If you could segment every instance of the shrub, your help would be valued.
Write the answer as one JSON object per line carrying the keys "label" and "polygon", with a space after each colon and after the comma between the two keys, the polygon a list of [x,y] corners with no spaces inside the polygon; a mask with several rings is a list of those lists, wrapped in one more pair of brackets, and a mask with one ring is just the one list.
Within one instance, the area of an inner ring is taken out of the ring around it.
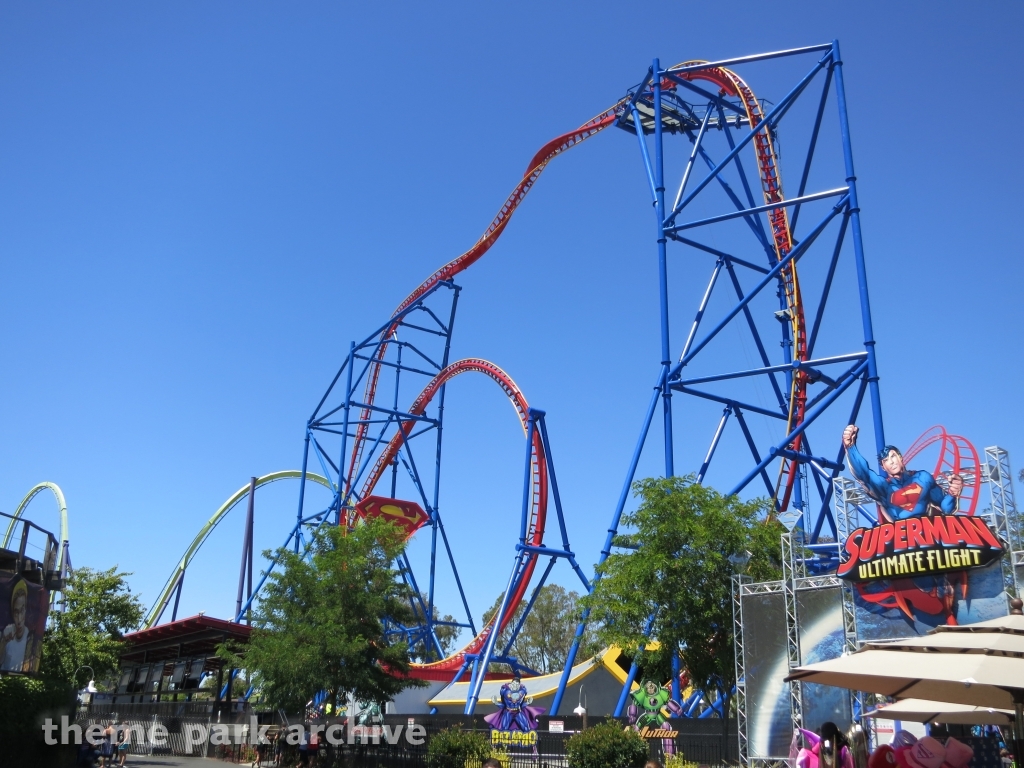
{"label": "shrub", "polygon": [[427,765],[431,768],[465,768],[474,764],[469,761],[475,761],[475,765],[479,765],[484,760],[491,756],[491,748],[487,738],[478,733],[466,731],[453,727],[438,732],[431,737],[427,746]]}
{"label": "shrub", "polygon": [[25,765],[34,768],[44,768],[63,765],[74,757],[74,747],[58,746],[46,746],[43,741],[42,723],[45,717],[50,717],[59,725],[61,715],[73,715],[74,692],[71,687],[62,683],[12,675],[0,676],[0,741],[4,746],[2,762],[4,768],[20,768]]}
{"label": "shrub", "polygon": [[577,733],[567,741],[567,754],[569,766],[573,768],[637,768],[643,765],[648,758],[649,752],[648,743],[632,729],[624,730],[622,725],[615,721],[608,721]]}
{"label": "shrub", "polygon": [[664,755],[664,764],[665,768],[699,768],[698,763],[685,760],[685,757],[681,754],[677,754],[673,755]]}

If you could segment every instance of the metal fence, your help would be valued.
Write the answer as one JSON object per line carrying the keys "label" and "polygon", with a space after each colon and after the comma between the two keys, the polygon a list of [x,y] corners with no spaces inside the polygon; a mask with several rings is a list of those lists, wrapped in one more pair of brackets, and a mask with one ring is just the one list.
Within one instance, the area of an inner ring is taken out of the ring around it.
{"label": "metal fence", "polygon": [[[449,727],[478,733],[486,738],[505,768],[568,768],[566,742],[584,726],[577,716],[558,718],[562,732],[550,731],[552,718],[543,717],[538,731],[510,738],[491,731],[481,717],[429,715],[404,716],[386,715],[381,722],[350,733],[341,719],[315,721],[319,726],[335,726],[334,735],[345,743],[329,747],[323,738],[316,763],[319,768],[340,765],[374,768],[418,768],[426,766],[427,746],[432,736]],[[280,736],[280,766],[296,765],[299,761],[299,746],[284,742],[288,726],[302,723],[302,718],[281,712],[257,711],[202,702],[162,702],[158,704],[119,705],[117,709],[95,706],[80,709],[76,721],[84,730],[91,725],[105,726],[115,721],[122,727],[132,727],[130,754],[204,755],[236,763],[251,763],[256,755],[251,743],[216,743],[208,737],[198,744],[194,739],[195,727],[200,725],[208,735],[212,725],[231,726],[234,741],[250,741],[250,724],[270,725],[272,734]],[[700,720],[681,718],[671,720],[670,728],[678,732],[674,739],[649,739],[651,758],[663,760],[667,751],[704,767],[738,763],[736,720],[729,720],[727,738],[723,741],[723,722],[719,719]],[[407,729],[414,725],[421,728],[422,744],[413,744],[407,737]],[[268,745],[264,751],[264,765],[274,764],[275,745]],[[158,744],[152,740],[153,726],[160,726],[166,735]],[[590,718],[591,726],[605,718]],[[192,734],[190,751],[187,735],[190,729]]]}

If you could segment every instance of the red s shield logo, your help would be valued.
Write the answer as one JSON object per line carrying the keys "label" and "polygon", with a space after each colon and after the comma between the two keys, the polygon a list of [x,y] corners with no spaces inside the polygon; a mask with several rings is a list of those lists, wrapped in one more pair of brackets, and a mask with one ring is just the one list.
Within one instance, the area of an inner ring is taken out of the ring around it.
{"label": "red s shield logo", "polygon": [[892,493],[890,501],[893,505],[905,510],[910,511],[914,508],[922,492],[922,488],[918,483],[913,483]]}

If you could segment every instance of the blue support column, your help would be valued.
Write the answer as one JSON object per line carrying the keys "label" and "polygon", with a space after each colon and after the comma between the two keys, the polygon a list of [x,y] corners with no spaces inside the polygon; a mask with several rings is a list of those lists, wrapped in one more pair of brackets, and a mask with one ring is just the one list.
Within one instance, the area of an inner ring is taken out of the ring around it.
{"label": "blue support column", "polygon": [[[623,686],[615,709],[613,713],[613,717],[620,717],[628,699],[629,694],[639,668],[638,661],[639,657],[644,651],[646,646],[641,645],[637,651]],[[649,637],[652,629],[655,617],[653,615],[647,620],[647,625],[644,630],[644,636]]]}
{"label": "blue support column", "polygon": [[[176,620],[185,574],[183,569],[178,579],[178,583],[175,592],[175,597],[171,620],[172,624]],[[160,617],[158,615],[157,621],[158,623]]]}
{"label": "blue support column", "polygon": [[[445,403],[446,386],[442,386],[438,394],[437,427],[434,486],[430,513],[431,537],[431,548],[428,585],[428,612],[426,619],[432,629],[433,619],[437,546],[437,539],[439,520],[436,510],[439,506],[444,407]],[[451,340],[460,290],[458,287],[454,287],[449,319],[446,331],[444,352],[441,365],[442,369],[448,366],[450,356]]]}
{"label": "blue support column", "polygon": [[485,678],[487,668],[494,654],[494,649],[508,605],[509,597],[516,584],[517,578],[520,574],[525,560],[529,556],[521,551],[517,556],[510,578],[502,598],[500,606],[493,619],[493,625],[487,637],[484,648],[474,667],[475,671],[467,698],[464,714],[473,715],[479,697],[480,689]]}
{"label": "blue support column", "polygon": [[[614,537],[617,533],[623,511],[637,467],[657,406],[660,394],[660,388],[656,387],[652,394],[641,431],[633,453],[628,471],[606,537],[604,545],[599,557],[598,565],[603,564],[610,554]],[[581,640],[589,619],[589,610],[585,610],[577,627],[573,642],[570,648],[561,677],[552,702],[550,716],[557,715],[568,681],[571,669],[574,664]],[[592,583],[592,588],[596,585],[599,577],[596,573]]]}
{"label": "blue support column", "polygon": [[531,408],[528,415],[526,441],[526,453],[521,520],[520,541],[514,566],[497,612],[493,618],[492,628],[488,635],[477,666],[477,673],[471,683],[465,707],[464,714],[473,715],[478,700],[480,689],[485,678],[487,668],[494,655],[494,649],[508,606],[511,594],[520,582],[529,559],[536,556],[527,550],[526,543],[531,501],[533,496],[532,475],[532,461],[534,446],[534,438],[537,428],[537,420],[543,418],[545,412]]}
{"label": "blue support column", "polygon": [[867,364],[869,397],[871,403],[876,451],[880,453],[885,444],[875,348],[862,237],[859,204],[853,160],[843,74],[838,40],[832,40],[832,60],[846,175],[846,180],[849,190],[851,226],[862,318],[864,345],[868,355]]}
{"label": "blue support column", "polygon": [[[301,526],[303,515],[305,486],[307,474],[308,460],[310,437],[309,425],[307,423],[304,446],[300,482],[299,495],[296,527]],[[296,535],[294,552],[297,554],[299,550],[299,544],[298,535]]]}
{"label": "blue support column", "polygon": [[[352,380],[352,374],[354,363],[355,343],[351,342],[347,366],[346,389],[344,407],[341,449],[339,468],[343,470],[345,461],[351,406]],[[337,512],[338,516],[337,523],[341,525],[341,517],[344,513],[344,508],[349,492],[349,478],[343,478],[339,471],[339,486],[338,490],[340,494]]]}
{"label": "blue support column", "polygon": [[680,659],[678,654],[674,654],[672,660],[672,671],[671,692],[672,700],[678,703],[681,701],[681,695],[679,678],[681,670],[680,665]]}
{"label": "blue support column", "polygon": [[630,690],[635,680],[636,675],[638,671],[638,664],[635,660],[631,665],[622,689],[613,714],[614,717],[621,717],[629,696]]}
{"label": "blue support column", "polygon": [[519,541],[521,545],[525,546],[528,527],[529,512],[532,495],[532,463],[534,436],[536,428],[537,411],[530,409],[527,423],[526,446],[526,452],[522,508],[521,513],[521,527]]}
{"label": "blue support column", "polygon": [[673,433],[671,403],[672,392],[668,382],[671,363],[668,304],[667,255],[667,238],[665,230],[665,193],[664,170],[661,73],[659,59],[654,59],[652,67],[653,79],[655,156],[654,160],[655,202],[657,230],[662,367],[661,392],[662,397],[665,462],[665,477],[672,477],[674,473]]}

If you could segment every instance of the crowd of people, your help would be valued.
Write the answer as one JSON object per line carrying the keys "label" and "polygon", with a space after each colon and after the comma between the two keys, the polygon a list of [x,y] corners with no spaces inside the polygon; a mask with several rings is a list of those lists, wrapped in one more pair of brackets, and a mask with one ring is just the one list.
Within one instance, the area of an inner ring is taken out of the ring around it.
{"label": "crowd of people", "polygon": [[[802,729],[795,731],[790,757],[795,768],[970,768],[975,752],[974,748],[950,735],[942,739],[929,735],[919,738],[905,729],[896,731],[890,743],[879,745],[870,753],[863,729],[856,725],[844,734],[834,723],[825,722],[817,733]],[[1008,751],[1002,747],[1000,754],[1003,768],[1011,768],[1012,759]]]}
{"label": "crowd of people", "polygon": [[83,739],[78,751],[77,765],[83,768],[92,768],[96,765],[100,768],[124,768],[129,753],[130,741],[130,730],[126,724],[120,724],[115,721],[108,721],[104,727],[98,744],[93,744],[87,739]]}

